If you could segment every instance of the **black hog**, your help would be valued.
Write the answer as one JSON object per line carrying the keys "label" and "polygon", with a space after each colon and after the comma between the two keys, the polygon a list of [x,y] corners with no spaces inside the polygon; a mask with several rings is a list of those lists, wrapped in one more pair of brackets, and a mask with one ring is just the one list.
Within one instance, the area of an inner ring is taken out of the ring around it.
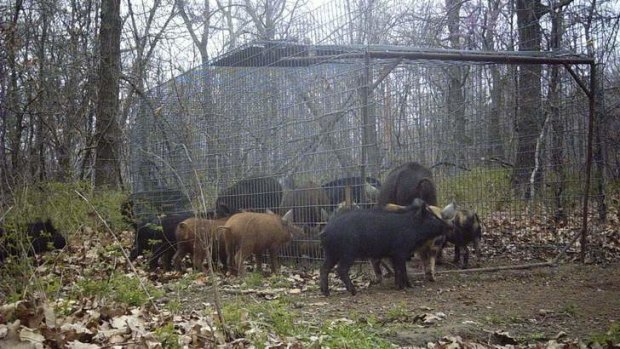
{"label": "black hog", "polygon": [[315,227],[327,221],[328,216],[326,211],[329,207],[330,203],[329,197],[323,188],[311,182],[309,182],[295,189],[286,192],[283,197],[280,209],[282,213],[292,210],[293,220],[296,224],[303,226]]}
{"label": "black hog", "polygon": [[2,243],[0,246],[0,261],[4,260],[9,255],[18,255],[22,251],[26,251],[28,255],[39,254],[55,249],[63,249],[66,245],[66,240],[58,231],[54,226],[51,220],[47,219],[44,223],[41,219],[27,224],[25,228],[25,235],[7,232],[2,228],[0,228],[0,240]]}
{"label": "black hog", "polygon": [[[432,179],[432,172],[427,168],[416,162],[408,162],[393,169],[387,176],[379,192],[377,202],[377,207],[385,207],[389,204],[394,204],[404,206],[411,204],[417,198],[421,199],[431,206],[437,206],[437,198],[436,189]],[[438,252],[442,247],[436,248],[436,244],[427,245],[428,249],[424,249],[419,252],[419,256],[425,261],[427,260],[432,261],[433,265]],[[430,281],[434,281],[434,271],[425,270],[427,277]]]}
{"label": "black hog", "polygon": [[[448,226],[448,228],[445,232],[445,234],[434,239],[418,250],[416,253],[422,262],[423,271],[426,277],[430,281],[435,281],[435,266],[436,262],[441,256],[441,251],[446,241],[448,235],[453,235],[454,226],[453,222],[456,214],[456,206],[452,203],[442,209],[433,205],[429,205],[430,210],[438,217],[442,219]],[[393,204],[388,204],[381,209],[392,212],[406,212],[409,207]],[[381,283],[382,279],[381,269],[378,264],[378,261],[372,261],[375,272],[377,282]]]}
{"label": "black hog", "polygon": [[406,261],[410,255],[438,237],[443,236],[449,225],[433,213],[426,203],[421,200],[417,200],[401,212],[392,212],[377,208],[372,209],[354,210],[333,218],[327,225],[321,236],[321,241],[325,255],[325,260],[320,270],[320,278],[321,290],[324,295],[329,296],[328,279],[328,274],[337,263],[337,273],[349,292],[354,295],[356,291],[349,277],[349,269],[357,259],[374,259],[389,258],[395,270],[395,284],[398,289],[411,286],[406,272]]}
{"label": "black hog", "polygon": [[383,207],[390,203],[400,205],[409,205],[415,198],[419,198],[431,205],[437,206],[437,198],[436,189],[432,179],[432,174],[430,170],[416,162],[409,162],[393,169],[387,176],[379,192],[377,204],[378,207]]}
{"label": "black hog", "polygon": [[268,209],[273,211],[279,208],[282,197],[282,188],[279,182],[273,178],[248,178],[240,181],[231,186],[220,193],[215,203],[216,215],[219,219],[230,216],[243,210],[263,212]]}
{"label": "black hog", "polygon": [[350,188],[351,201],[356,203],[363,207],[370,207],[370,204],[375,202],[378,194],[381,187],[381,183],[378,179],[367,176],[365,182],[361,177],[357,176],[358,177],[350,177],[340,178],[324,184],[322,186],[325,190],[331,202],[331,211],[334,211],[340,203],[348,201],[346,193],[347,187]]}
{"label": "black hog", "polygon": [[146,251],[152,251],[149,261],[149,269],[153,270],[157,268],[161,258],[161,265],[166,270],[170,270],[172,265],[172,258],[176,250],[176,242],[175,231],[178,224],[183,221],[194,216],[192,212],[183,212],[185,213],[172,214],[150,221],[144,221],[139,223],[136,231],[133,249],[130,253],[130,259],[133,260]]}
{"label": "black hog", "polygon": [[[465,209],[457,209],[453,220],[454,226],[453,232],[447,235],[446,240],[454,245],[454,263],[459,264],[464,269],[468,268],[469,262],[469,251],[468,244],[473,242],[476,255],[479,262],[480,256],[480,242],[482,234],[482,227],[481,222],[478,216],[475,212]],[[463,253],[463,260],[461,265],[461,250]]]}

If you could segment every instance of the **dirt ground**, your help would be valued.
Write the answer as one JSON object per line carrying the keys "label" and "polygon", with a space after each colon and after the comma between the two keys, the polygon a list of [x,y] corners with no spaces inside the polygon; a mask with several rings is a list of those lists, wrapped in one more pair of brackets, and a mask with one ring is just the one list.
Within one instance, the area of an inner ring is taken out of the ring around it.
{"label": "dirt ground", "polygon": [[[426,342],[436,340],[445,335],[458,335],[464,338],[485,341],[493,331],[506,330],[513,336],[524,339],[552,338],[562,331],[573,337],[585,338],[594,333],[602,333],[608,330],[611,322],[620,320],[620,264],[604,266],[596,265],[564,264],[558,267],[516,271],[506,271],[482,274],[442,274],[435,283],[417,281],[412,289],[401,291],[396,290],[389,279],[380,285],[362,289],[353,297],[345,291],[335,292],[328,298],[315,294],[303,298],[311,312],[326,318],[349,317],[353,311],[362,314],[374,314],[380,318],[389,317],[395,306],[409,310],[413,314],[442,312],[446,317],[430,327],[418,327],[395,331],[393,341],[401,345],[422,345]],[[322,302],[318,308],[311,305],[317,302]]]}
{"label": "dirt ground", "polygon": [[[429,342],[438,340],[445,336],[457,336],[480,343],[490,343],[492,332],[506,331],[521,344],[552,339],[564,331],[568,337],[587,341],[591,335],[606,332],[614,321],[620,321],[620,262],[604,265],[568,263],[559,266],[526,270],[463,274],[439,274],[436,282],[423,281],[421,275],[412,276],[413,288],[402,290],[395,290],[392,279],[387,279],[380,285],[370,285],[370,274],[363,265],[351,270],[358,288],[357,296],[351,296],[335,276],[330,274],[331,297],[324,297],[318,290],[318,271],[311,271],[303,276],[312,285],[301,293],[288,295],[305,320],[327,321],[344,318],[363,322],[372,317],[384,327],[386,339],[400,346],[423,346]],[[426,313],[438,317],[430,324],[424,324],[421,320]],[[228,297],[224,291],[224,303]],[[410,270],[416,271],[414,264]]]}

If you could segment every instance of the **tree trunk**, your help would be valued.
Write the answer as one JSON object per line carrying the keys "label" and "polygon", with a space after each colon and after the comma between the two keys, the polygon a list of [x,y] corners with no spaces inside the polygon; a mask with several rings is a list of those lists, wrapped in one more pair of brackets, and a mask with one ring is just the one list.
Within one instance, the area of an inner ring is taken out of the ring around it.
{"label": "tree trunk", "polygon": [[[554,217],[556,221],[562,221],[566,219],[563,202],[563,193],[565,189],[566,183],[563,158],[564,158],[563,144],[564,136],[564,121],[561,117],[560,104],[561,103],[560,96],[561,83],[559,71],[560,67],[556,65],[551,67],[551,73],[548,98],[549,104],[549,110],[552,129],[551,134],[551,162],[552,170],[555,175],[555,182],[552,184],[554,193],[555,211]],[[551,49],[559,49],[560,47],[563,30],[562,25],[563,20],[561,10],[551,12],[552,18]]]}
{"label": "tree trunk", "polygon": [[120,48],[121,20],[120,15],[120,0],[103,0],[101,10],[100,45],[100,62],[99,71],[96,128],[95,134],[96,144],[95,173],[95,187],[109,186],[117,189],[120,185],[120,166],[119,157],[120,131],[117,119],[117,114],[119,106]]}
{"label": "tree trunk", "polygon": [[[506,87],[501,75],[498,65],[491,65],[489,68],[491,74],[492,84],[490,93],[491,101],[491,108],[487,120],[487,142],[489,145],[487,155],[490,158],[503,158],[504,154],[503,133],[500,129],[500,122],[502,110],[504,109],[504,90]],[[496,26],[500,11],[500,0],[488,0],[489,8],[486,18],[486,23],[487,29],[485,33],[483,45],[484,49],[488,51],[495,51],[495,46]]]}
{"label": "tree trunk", "polygon": [[[516,118],[517,150],[516,159],[512,179],[513,188],[522,194],[525,199],[529,199],[530,195],[528,188],[529,178],[535,164],[537,138],[540,134],[542,125],[541,110],[541,65],[520,65],[518,75],[517,99],[518,107]],[[519,51],[540,51],[541,37],[541,30],[539,21],[542,7],[540,0],[517,0],[517,16],[519,40]],[[534,182],[539,183],[543,171],[539,171]]]}
{"label": "tree trunk", "polygon": [[[447,68],[448,87],[447,100],[448,117],[450,130],[453,139],[455,143],[452,149],[453,154],[448,154],[456,164],[465,165],[466,159],[464,151],[467,145],[466,132],[467,121],[465,113],[465,98],[463,88],[463,68],[458,65],[454,65]],[[446,4],[449,38],[451,48],[456,49],[461,49],[460,14],[462,1],[458,0],[446,0]]]}

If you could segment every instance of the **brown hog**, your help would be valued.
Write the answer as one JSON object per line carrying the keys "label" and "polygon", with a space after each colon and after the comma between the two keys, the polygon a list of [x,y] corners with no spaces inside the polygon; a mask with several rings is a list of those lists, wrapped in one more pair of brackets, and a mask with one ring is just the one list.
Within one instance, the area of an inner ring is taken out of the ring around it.
{"label": "brown hog", "polygon": [[412,203],[415,198],[420,198],[430,205],[437,205],[437,198],[436,189],[432,177],[432,172],[428,169],[420,164],[415,162],[409,162],[395,168],[388,174],[384,183],[378,195],[377,206],[382,207],[390,203],[406,206]]}
{"label": "brown hog", "polygon": [[296,224],[305,226],[314,227],[322,223],[326,223],[327,213],[326,209],[330,206],[330,200],[325,190],[320,185],[310,182],[308,182],[295,189],[285,192],[280,207],[280,212],[286,212],[289,210],[293,210],[293,220]]}
{"label": "brown hog", "polygon": [[303,230],[292,223],[292,210],[290,210],[282,217],[270,211],[263,213],[246,212],[237,214],[229,218],[225,225],[218,229],[223,232],[229,268],[232,274],[236,275],[238,274],[243,275],[245,271],[243,264],[244,260],[251,254],[255,255],[257,266],[257,270],[262,271],[262,267],[261,258],[265,251],[269,251],[271,266],[271,273],[279,272],[278,257],[278,252],[283,245],[291,241],[293,233],[300,234]]}
{"label": "brown hog", "polygon": [[192,255],[193,269],[200,270],[206,273],[203,263],[204,259],[210,254],[208,252],[210,248],[213,263],[215,267],[219,260],[222,264],[225,271],[227,264],[225,245],[221,238],[221,234],[217,228],[224,225],[229,218],[222,218],[214,220],[191,217],[180,223],[177,227],[175,232],[177,244],[177,250],[173,257],[173,264],[176,269],[182,271],[181,263],[182,259],[188,254]]}
{"label": "brown hog", "polygon": [[[479,265],[480,258],[480,244],[482,233],[482,224],[477,214],[473,211],[458,208],[453,220],[454,226],[454,231],[450,234],[447,235],[446,242],[454,243],[454,258],[453,262],[460,265],[463,269],[467,269],[469,265],[469,252],[468,243],[473,242],[476,258]],[[463,252],[463,260],[461,265],[461,252]]]}

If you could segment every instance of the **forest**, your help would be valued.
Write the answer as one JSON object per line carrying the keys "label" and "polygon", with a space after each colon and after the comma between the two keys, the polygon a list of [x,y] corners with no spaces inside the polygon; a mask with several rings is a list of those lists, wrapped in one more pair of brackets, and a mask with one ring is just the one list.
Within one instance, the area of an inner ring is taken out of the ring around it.
{"label": "forest", "polygon": [[[620,263],[620,48],[620,3],[616,0],[334,0],[150,0],[8,0],[0,6],[0,348],[208,348],[523,347],[617,347],[620,343]],[[403,244],[375,257],[350,251],[355,242],[339,245],[334,235],[355,236],[376,249],[401,237],[399,216],[415,212],[414,236],[436,231],[441,236],[409,248],[404,277],[395,256]],[[331,275],[330,262],[337,254],[357,260],[349,270],[341,263]],[[408,177],[413,196],[397,199]],[[259,251],[246,252],[245,243],[265,246]],[[385,258],[378,273],[372,258]],[[448,225],[440,234],[434,218]]]}

